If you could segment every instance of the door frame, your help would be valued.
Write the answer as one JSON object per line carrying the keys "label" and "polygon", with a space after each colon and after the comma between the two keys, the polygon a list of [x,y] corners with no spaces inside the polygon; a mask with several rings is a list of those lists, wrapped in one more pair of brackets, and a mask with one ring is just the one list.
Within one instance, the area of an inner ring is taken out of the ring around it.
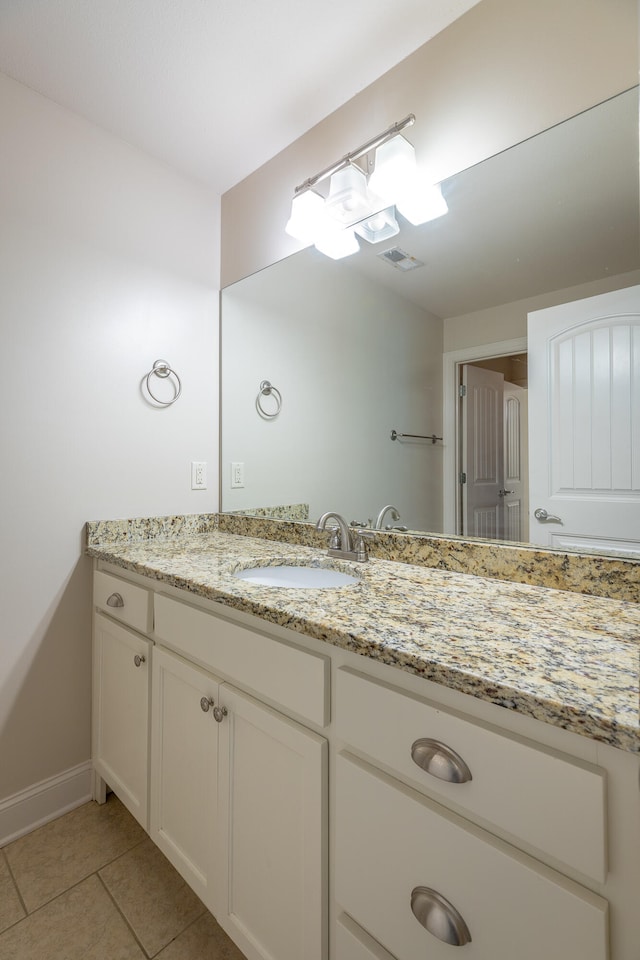
{"label": "door frame", "polygon": [[457,479],[460,468],[460,426],[458,412],[458,368],[462,363],[494,358],[527,352],[527,336],[519,338],[477,345],[443,353],[443,435],[444,439],[443,476],[443,531],[445,536],[458,535],[460,516]]}

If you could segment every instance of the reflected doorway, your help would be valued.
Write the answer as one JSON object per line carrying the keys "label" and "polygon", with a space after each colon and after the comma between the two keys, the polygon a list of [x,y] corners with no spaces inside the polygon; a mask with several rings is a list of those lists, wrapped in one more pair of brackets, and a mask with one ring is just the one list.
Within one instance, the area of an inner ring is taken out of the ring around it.
{"label": "reflected doorway", "polygon": [[476,365],[481,362],[489,361],[514,355],[527,355],[528,347],[526,335],[511,339],[478,344],[444,352],[443,357],[443,531],[444,535],[459,535],[462,528],[460,487],[461,463],[461,426],[459,412],[460,404],[459,391],[461,383],[460,376],[460,366],[465,363]]}
{"label": "reflected doorway", "polygon": [[458,474],[457,533],[469,537],[516,542],[528,540],[528,444],[527,440],[528,394],[527,353],[519,353],[473,359],[457,364]]}

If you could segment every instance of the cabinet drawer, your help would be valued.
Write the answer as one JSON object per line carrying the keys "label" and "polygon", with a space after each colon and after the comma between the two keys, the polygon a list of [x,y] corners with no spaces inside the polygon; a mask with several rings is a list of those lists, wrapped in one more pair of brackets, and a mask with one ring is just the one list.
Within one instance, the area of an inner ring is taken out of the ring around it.
{"label": "cabinet drawer", "polygon": [[163,595],[155,595],[155,636],[177,651],[263,698],[272,701],[285,710],[320,726],[326,726],[329,718],[329,659],[302,650],[298,648]]}
{"label": "cabinet drawer", "polygon": [[[510,840],[523,843],[599,882],[606,878],[605,781],[603,770],[511,737],[451,713],[417,697],[346,668],[338,669],[336,720],[339,736],[356,750],[438,798],[505,832]],[[468,767],[471,779],[461,782],[448,782],[435,774],[448,775],[451,766],[439,744],[451,749]],[[427,772],[412,757],[413,744],[420,740],[435,740],[437,745],[423,744],[416,749],[433,772]],[[428,753],[434,749],[438,754],[429,766]]]}
{"label": "cabinet drawer", "polygon": [[93,601],[96,607],[102,610],[112,617],[126,624],[143,633],[149,633],[151,629],[152,601],[152,596],[151,592],[126,580],[101,571],[95,571],[93,585]]}
{"label": "cabinet drawer", "polygon": [[[430,960],[451,960],[451,940],[445,943],[442,938],[451,917],[456,921],[458,945],[464,944],[467,960],[500,960],[516,957],[521,960],[605,960],[608,956],[607,903],[603,899],[525,855],[361,761],[343,754],[336,757],[336,897],[342,908],[399,960],[428,956]],[[437,899],[441,898],[427,919],[424,905]]]}

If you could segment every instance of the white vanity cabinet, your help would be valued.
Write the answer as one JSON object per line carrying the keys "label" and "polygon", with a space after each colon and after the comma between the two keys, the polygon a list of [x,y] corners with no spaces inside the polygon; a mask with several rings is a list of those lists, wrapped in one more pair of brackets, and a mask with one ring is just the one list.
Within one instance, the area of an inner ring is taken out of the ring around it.
{"label": "white vanity cabinet", "polygon": [[638,960],[640,939],[640,770],[637,756],[469,696],[344,649],[230,609],[167,584],[99,564],[94,584],[94,759],[97,798],[105,783],[115,790],[249,960],[448,960],[457,955],[473,960]]}
{"label": "white vanity cabinet", "polygon": [[[93,700],[92,749],[95,787],[94,792],[103,798],[107,783],[143,827],[148,828],[149,715],[152,641],[123,624],[130,624],[140,630],[149,630],[151,594],[142,588],[103,573],[97,574],[94,583],[94,602],[98,610],[94,618],[93,643]],[[120,622],[110,619],[115,614]],[[108,611],[109,618],[101,611]]]}

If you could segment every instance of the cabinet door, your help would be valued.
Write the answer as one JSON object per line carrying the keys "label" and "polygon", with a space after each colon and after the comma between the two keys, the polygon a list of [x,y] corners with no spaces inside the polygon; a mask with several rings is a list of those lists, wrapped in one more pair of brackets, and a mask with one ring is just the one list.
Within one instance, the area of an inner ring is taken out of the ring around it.
{"label": "cabinet door", "polygon": [[221,911],[217,919],[247,956],[283,960],[323,960],[327,955],[326,861],[327,837],[327,740],[225,684],[221,690],[221,702],[229,712],[220,727],[220,864],[227,864],[225,875],[221,877]]}
{"label": "cabinet door", "polygon": [[151,642],[96,613],[94,626],[93,767],[144,828],[148,830],[148,758],[149,736],[149,701]]}
{"label": "cabinet door", "polygon": [[212,700],[217,704],[219,681],[214,677],[161,648],[156,648],[153,669],[150,835],[177,870],[208,907],[215,912],[213,877],[214,845],[217,813],[216,806],[218,724],[214,721]]}

